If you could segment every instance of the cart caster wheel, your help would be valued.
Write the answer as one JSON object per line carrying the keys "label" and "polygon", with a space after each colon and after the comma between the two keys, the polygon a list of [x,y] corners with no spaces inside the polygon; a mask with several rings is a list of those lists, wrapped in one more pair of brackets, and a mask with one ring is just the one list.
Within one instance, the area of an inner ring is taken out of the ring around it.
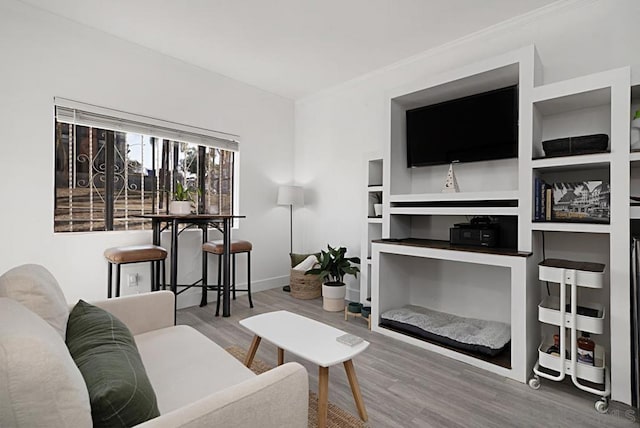
{"label": "cart caster wheel", "polygon": [[602,413],[603,414],[608,412],[608,406],[609,408],[608,400],[604,399],[603,399],[596,402],[595,403],[595,408],[598,413]]}
{"label": "cart caster wheel", "polygon": [[530,378],[528,383],[529,387],[535,390],[537,390],[539,389],[541,385],[539,377],[535,376],[535,377]]}

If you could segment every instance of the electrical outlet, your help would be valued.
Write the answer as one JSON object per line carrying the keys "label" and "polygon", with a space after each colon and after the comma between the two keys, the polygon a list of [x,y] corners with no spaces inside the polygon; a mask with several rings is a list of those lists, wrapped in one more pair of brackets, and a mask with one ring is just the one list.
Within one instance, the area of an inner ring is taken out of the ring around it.
{"label": "electrical outlet", "polygon": [[138,281],[139,277],[138,274],[129,274],[128,277],[128,286],[130,287],[134,287],[138,286]]}

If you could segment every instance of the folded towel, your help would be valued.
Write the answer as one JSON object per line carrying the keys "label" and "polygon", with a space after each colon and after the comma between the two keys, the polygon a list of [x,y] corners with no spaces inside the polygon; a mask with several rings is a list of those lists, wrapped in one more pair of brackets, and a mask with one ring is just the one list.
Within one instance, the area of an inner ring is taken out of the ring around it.
{"label": "folded towel", "polygon": [[305,271],[312,269],[315,265],[319,264],[316,256],[314,255],[310,255],[304,260],[293,268],[294,270],[303,271],[307,272]]}

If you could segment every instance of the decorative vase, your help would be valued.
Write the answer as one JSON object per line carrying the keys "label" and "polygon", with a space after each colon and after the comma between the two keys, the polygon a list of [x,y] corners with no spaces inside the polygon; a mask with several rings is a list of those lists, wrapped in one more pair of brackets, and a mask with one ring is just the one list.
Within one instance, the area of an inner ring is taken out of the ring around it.
{"label": "decorative vase", "polygon": [[343,311],[345,306],[346,288],[346,284],[342,283],[326,283],[322,285],[323,305],[323,309],[330,312],[334,312]]}
{"label": "decorative vase", "polygon": [[176,215],[186,215],[191,214],[191,210],[192,206],[190,201],[170,201],[169,206],[169,213]]}
{"label": "decorative vase", "polygon": [[457,161],[455,161],[450,164],[442,191],[442,193],[456,193],[460,191],[458,183],[455,174],[453,166]]}
{"label": "decorative vase", "polygon": [[378,217],[382,216],[382,204],[373,204],[374,212],[375,216]]}

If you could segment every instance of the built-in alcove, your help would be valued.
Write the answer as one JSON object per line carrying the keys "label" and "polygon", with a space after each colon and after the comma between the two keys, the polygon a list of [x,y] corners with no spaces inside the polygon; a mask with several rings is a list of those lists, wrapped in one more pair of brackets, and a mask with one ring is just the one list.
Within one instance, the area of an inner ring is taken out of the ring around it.
{"label": "built-in alcove", "polygon": [[[522,309],[526,297],[526,284],[522,280],[527,274],[528,253],[520,253],[516,250],[506,252],[490,249],[470,248],[465,251],[450,248],[447,241],[413,240],[398,242],[379,241],[373,244],[372,265],[379,267],[373,271],[372,294],[375,298],[372,307],[372,330],[451,357],[508,377],[520,380],[524,379],[527,355],[526,338]],[[461,350],[435,342],[417,338],[405,332],[393,330],[380,326],[380,315],[387,310],[401,308],[409,304],[464,317],[501,322],[511,326],[511,348],[494,357]]]}
{"label": "built-in alcove", "polygon": [[[404,231],[402,236],[393,236],[393,238],[406,238],[427,239],[449,241],[450,237],[450,229],[459,224],[468,224],[477,216],[471,215],[460,216],[452,215],[397,215],[393,217],[397,224],[396,229]],[[492,225],[498,233],[497,248],[515,250],[518,248],[518,235],[517,224],[518,220],[516,216],[490,216]],[[469,209],[473,210],[473,208],[461,208],[464,209]]]}
{"label": "built-in alcove", "polygon": [[[391,149],[389,160],[390,174],[390,196],[415,195],[439,193],[443,187],[448,169],[448,165],[438,165],[426,168],[407,168],[406,127],[406,111],[417,108],[519,84],[520,80],[520,71],[517,62],[509,58],[506,64],[484,65],[485,69],[469,74],[462,72],[457,78],[435,81],[420,87],[409,85],[399,91],[401,95],[391,98],[390,121]],[[512,158],[455,165],[455,172],[462,192],[475,192],[516,191],[518,187],[518,159]],[[473,135],[469,135],[469,139],[473,142]]]}
{"label": "built-in alcove", "polygon": [[[381,314],[390,309],[396,309],[408,304],[420,306],[430,309],[463,317],[494,321],[510,324],[511,320],[510,301],[511,277],[509,268],[500,266],[492,266],[473,263],[446,261],[431,258],[411,257],[384,253],[380,260],[380,288],[386,290],[380,308]],[[494,357],[458,349],[436,342],[431,343],[507,368],[511,367],[510,354],[508,350]],[[394,295],[394,300],[386,298],[387,292]]]}
{"label": "built-in alcove", "polygon": [[[556,232],[546,232],[536,232],[539,246],[539,254],[543,254],[546,259],[560,259],[603,264],[606,266],[603,279],[605,285],[601,288],[595,288],[581,287],[578,296],[578,305],[589,306],[588,303],[596,303],[604,308],[605,317],[604,330],[602,334],[594,334],[590,338],[604,348],[608,362],[611,358],[610,331],[609,318],[616,315],[611,313],[610,302],[610,242],[608,234]],[[549,296],[555,297],[559,296],[559,284],[551,282],[537,281],[541,301]],[[551,338],[553,334],[558,333],[558,327],[541,323],[541,337]],[[567,286],[567,303],[570,303],[570,294]]]}

